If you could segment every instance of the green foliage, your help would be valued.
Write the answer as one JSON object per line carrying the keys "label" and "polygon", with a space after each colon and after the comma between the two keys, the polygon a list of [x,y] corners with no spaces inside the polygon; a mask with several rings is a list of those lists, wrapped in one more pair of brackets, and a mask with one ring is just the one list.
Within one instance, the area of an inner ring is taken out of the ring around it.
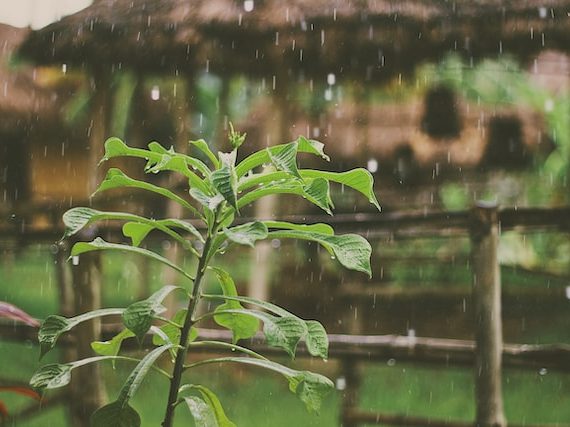
{"label": "green foliage", "polygon": [[[97,251],[122,251],[170,266],[192,284],[188,289],[167,285],[144,300],[135,302],[124,309],[101,309],[69,319],[59,316],[49,316],[41,327],[39,334],[42,355],[53,348],[59,336],[83,321],[106,315],[121,315],[125,329],[109,341],[92,343],[92,348],[99,356],[65,364],[44,365],[32,378],[31,384],[40,390],[64,386],[69,382],[73,368],[103,360],[129,360],[137,362],[115,401],[97,410],[91,418],[93,426],[137,427],[141,424],[140,416],[129,402],[151,367],[170,379],[170,390],[163,427],[171,427],[175,408],[184,402],[198,425],[228,427],[235,426],[224,413],[220,401],[210,389],[196,384],[181,385],[183,371],[206,364],[231,362],[254,366],[280,373],[287,379],[291,392],[295,393],[312,413],[319,410],[323,396],[333,388],[332,382],[323,376],[305,371],[297,371],[274,362],[237,343],[258,333],[260,327],[268,345],[282,349],[293,359],[299,342],[304,341],[310,354],[324,359],[328,358],[328,340],[324,327],[316,320],[304,320],[273,304],[239,295],[231,275],[219,267],[208,265],[219,255],[237,244],[253,247],[257,241],[276,238],[302,239],[319,243],[344,267],[371,275],[371,245],[360,235],[335,235],[333,228],[326,224],[297,224],[281,221],[256,221],[235,225],[234,220],[240,209],[266,195],[287,193],[299,195],[331,214],[334,206],[330,196],[330,182],[345,185],[361,193],[375,206],[379,208],[372,186],[372,176],[364,168],[341,173],[298,168],[297,160],[298,153],[308,153],[328,160],[321,143],[301,137],[295,141],[259,151],[237,163],[237,151],[246,138],[232,128],[229,137],[232,151],[215,155],[204,140],[192,141],[192,145],[205,156],[210,166],[198,159],[165,148],[154,142],[145,149],[129,147],[116,137],[106,141],[104,160],[124,156],[144,159],[146,173],[177,172],[188,180],[187,199],[169,189],[130,178],[119,169],[111,168],[96,192],[122,188],[131,188],[158,194],[179,205],[195,218],[193,223],[176,218],[156,219],[120,212],[105,212],[84,207],[70,209],[63,217],[66,227],[64,238],[74,235],[91,223],[98,221],[122,221],[124,234],[132,244],[109,243],[98,237],[90,242],[78,242],[71,248],[71,256]],[[199,261],[195,273],[188,273],[186,269],[151,250],[140,246],[153,230],[161,231]],[[233,333],[233,343],[199,340],[196,327],[208,317]],[[187,352],[204,345],[238,352],[242,356],[208,359],[184,367]],[[139,360],[119,356],[123,340],[134,337],[141,343],[148,334],[152,334],[152,344],[157,347]],[[187,308],[179,311],[170,319],[161,316],[165,311],[161,301],[175,289],[185,290]],[[210,273],[214,273],[222,294],[210,295],[202,292],[203,278]],[[171,354],[174,364],[170,374],[153,365],[165,351]],[[197,318],[196,308],[201,300],[214,302],[214,308]]]}

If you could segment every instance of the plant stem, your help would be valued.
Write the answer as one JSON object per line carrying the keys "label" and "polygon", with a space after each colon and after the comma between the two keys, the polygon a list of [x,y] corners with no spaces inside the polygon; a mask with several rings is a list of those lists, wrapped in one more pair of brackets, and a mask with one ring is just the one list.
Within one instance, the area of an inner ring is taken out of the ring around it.
{"label": "plant stem", "polygon": [[201,283],[206,267],[208,255],[212,241],[212,237],[215,233],[215,227],[214,232],[207,237],[202,254],[199,259],[196,275],[193,286],[192,293],[188,303],[188,311],[181,331],[180,342],[181,346],[177,352],[170,386],[168,399],[165,416],[161,427],[173,427],[175,406],[178,399],[178,393],[184,368],[184,364],[188,349],[187,342],[190,331],[195,322],[193,318],[198,302],[199,298]]}

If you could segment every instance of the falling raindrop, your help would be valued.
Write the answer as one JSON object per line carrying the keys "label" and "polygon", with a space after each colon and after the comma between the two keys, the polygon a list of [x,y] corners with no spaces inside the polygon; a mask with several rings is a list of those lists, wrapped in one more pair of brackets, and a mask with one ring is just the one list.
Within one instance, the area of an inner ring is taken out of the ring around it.
{"label": "falling raindrop", "polygon": [[367,164],[367,168],[369,172],[374,173],[378,171],[378,167],[379,165],[377,160],[373,158],[372,158],[368,160]]}
{"label": "falling raindrop", "polygon": [[243,4],[243,7],[245,12],[249,12],[253,11],[254,7],[255,7],[254,0],[245,0]]}
{"label": "falling raindrop", "polygon": [[80,259],[79,261],[79,256],[73,256],[72,259],[72,265],[77,266],[79,265]]}
{"label": "falling raindrop", "polygon": [[387,365],[391,367],[395,366],[396,364],[396,359],[391,358],[387,361]]}
{"label": "falling raindrop", "polygon": [[67,64],[63,63],[65,64],[62,64],[62,73],[65,74],[66,74],[67,70]]}
{"label": "falling raindrop", "polygon": [[540,376],[544,376],[547,375],[548,371],[546,368],[540,368],[538,372]]}
{"label": "falling raindrop", "polygon": [[333,85],[336,83],[336,77],[334,73],[329,73],[327,76],[327,84],[332,86]]}
{"label": "falling raindrop", "polygon": [[337,390],[342,391],[346,389],[346,378],[343,376],[336,378],[335,386]]}
{"label": "falling raindrop", "polygon": [[151,90],[151,99],[155,101],[159,100],[160,98],[160,88],[156,85],[154,85]]}
{"label": "falling raindrop", "polygon": [[330,87],[325,89],[324,97],[326,101],[331,101],[333,98],[333,93],[331,88]]}

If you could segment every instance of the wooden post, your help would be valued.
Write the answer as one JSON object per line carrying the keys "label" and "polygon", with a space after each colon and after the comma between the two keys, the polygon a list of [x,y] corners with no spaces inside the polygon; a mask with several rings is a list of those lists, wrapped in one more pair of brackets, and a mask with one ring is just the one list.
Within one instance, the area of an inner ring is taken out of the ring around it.
{"label": "wooden post", "polygon": [[[104,142],[107,137],[110,93],[108,75],[101,70],[96,70],[93,74],[93,101],[91,113],[91,121],[88,133],[89,145],[88,160],[89,180],[87,186],[87,192],[90,196],[99,185],[103,175],[103,170],[97,166],[104,153]],[[92,364],[87,368],[77,369],[72,378],[71,385],[71,395],[75,397],[70,402],[70,409],[73,426],[82,427],[89,427],[89,418],[93,412],[104,404],[105,398],[105,392],[101,379],[99,364]],[[74,314],[80,314],[97,309],[101,307],[101,268],[100,253],[87,253],[80,256],[80,263],[73,263],[72,270],[72,285],[74,296]],[[91,342],[99,340],[101,329],[100,319],[95,319],[78,325],[73,331],[76,343],[77,359],[82,359],[93,356]],[[87,229],[78,239],[89,242],[93,237],[93,229]]]}
{"label": "wooden post", "polygon": [[503,409],[502,388],[502,363],[501,358],[503,347],[501,309],[501,293],[500,272],[497,255],[499,232],[498,212],[496,205],[479,202],[472,211],[470,236],[472,245],[473,297],[475,328],[475,340],[476,344],[474,365],[475,369],[476,421],[476,427],[504,427],[506,423]]}

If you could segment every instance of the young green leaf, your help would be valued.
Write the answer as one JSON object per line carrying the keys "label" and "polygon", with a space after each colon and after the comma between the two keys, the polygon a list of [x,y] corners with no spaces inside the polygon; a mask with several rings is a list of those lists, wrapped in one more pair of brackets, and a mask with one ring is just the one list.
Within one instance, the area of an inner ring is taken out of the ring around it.
{"label": "young green leaf", "polygon": [[352,234],[341,235],[337,236],[325,235],[318,233],[295,230],[285,230],[281,231],[273,231],[269,233],[269,237],[276,238],[289,238],[313,241],[318,242],[330,252],[345,267],[349,269],[366,273],[371,277],[372,275],[370,263],[371,249],[369,242],[360,235]]}
{"label": "young green leaf", "polygon": [[272,163],[277,170],[283,171],[299,179],[302,179],[297,167],[297,150],[298,146],[297,142],[293,142],[271,149],[267,147],[266,151]]}
{"label": "young green leaf", "polygon": [[[228,419],[218,398],[210,389],[200,385],[186,385],[181,388],[180,392],[184,392],[190,390],[196,390],[201,394],[202,400],[207,406],[209,409],[209,414],[213,415],[214,424],[211,426],[220,427],[236,427],[236,425]],[[204,426],[209,425],[198,422],[197,414],[193,412],[189,405],[197,425]],[[208,417],[207,420],[212,419]],[[200,413],[204,415],[204,412]]]}
{"label": "young green leaf", "polygon": [[[246,339],[252,337],[259,329],[259,319],[255,317],[235,311],[244,309],[238,301],[234,300],[227,300],[216,308],[216,312],[230,311],[227,313],[215,314],[214,319],[217,324],[232,331],[233,335],[232,341],[235,345],[240,339]],[[219,268],[211,268],[215,273],[222,288],[223,294],[230,297],[237,296],[237,290],[234,282],[230,275],[225,271]]]}
{"label": "young green leaf", "polygon": [[231,146],[236,150],[243,144],[247,135],[246,133],[240,133],[235,131],[232,123],[230,121],[229,126],[230,126],[229,139]]}
{"label": "young green leaf", "polygon": [[213,186],[234,209],[238,210],[237,203],[237,180],[234,169],[226,164],[219,169],[218,169],[211,174],[210,179]]}
{"label": "young green leaf", "polygon": [[[270,161],[269,153],[265,150],[261,150],[252,154],[239,163],[235,170],[238,177],[242,177],[251,170],[261,165]],[[323,144],[317,141],[308,139],[304,137],[300,137],[295,141],[297,144],[297,151],[316,155],[328,161],[329,157],[325,155],[323,150],[324,146]],[[272,153],[281,150],[283,146],[288,144],[283,144],[269,147],[269,151]]]}
{"label": "young green leaf", "polygon": [[223,231],[226,236],[231,242],[243,245],[254,247],[254,243],[258,240],[262,240],[266,238],[268,234],[267,227],[262,222],[256,221],[229,228],[224,228]]}
{"label": "young green leaf", "polygon": [[183,269],[174,263],[152,251],[142,248],[127,245],[111,243],[107,242],[101,238],[98,237],[91,242],[78,242],[72,247],[71,256],[75,256],[92,251],[105,250],[111,250],[135,253],[160,262],[172,268],[193,282],[194,277],[190,275]]}
{"label": "young green leaf", "polygon": [[141,427],[141,418],[137,411],[128,404],[122,404],[119,402],[115,401],[96,410],[91,416],[90,421],[91,427]]}
{"label": "young green leaf", "polygon": [[50,350],[54,347],[57,340],[63,333],[69,331],[78,324],[102,316],[123,314],[124,309],[109,308],[111,309],[101,309],[93,311],[77,316],[71,318],[67,318],[56,315],[51,315],[46,318],[42,324],[38,333],[38,338],[40,345],[40,359]]}
{"label": "young green leaf", "polygon": [[128,338],[135,336],[133,332],[127,329],[126,329],[115,335],[110,341],[96,341],[91,343],[91,347],[97,354],[105,356],[115,356],[119,354],[120,348],[123,341]]}
{"label": "young green leaf", "polygon": [[210,161],[211,161],[215,169],[219,168],[219,161],[209,147],[209,146],[206,141],[202,140],[204,139],[200,139],[198,140],[190,141],[190,144],[195,147],[207,156]]}

